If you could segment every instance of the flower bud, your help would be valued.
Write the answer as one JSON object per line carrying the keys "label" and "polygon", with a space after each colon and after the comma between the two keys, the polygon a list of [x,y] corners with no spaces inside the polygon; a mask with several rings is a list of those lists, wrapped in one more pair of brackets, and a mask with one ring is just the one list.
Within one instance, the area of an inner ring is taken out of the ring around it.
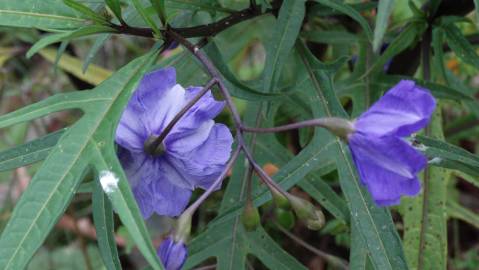
{"label": "flower bud", "polygon": [[190,235],[191,229],[192,214],[188,211],[186,211],[178,218],[177,223],[177,225],[174,234],[174,239],[175,241],[179,241],[186,242]]}
{"label": "flower bud", "polygon": [[187,250],[186,246],[183,241],[178,241],[174,240],[172,236],[170,236],[162,242],[157,252],[157,253],[161,260],[166,270],[180,270],[186,260],[187,256]]}
{"label": "flower bud", "polygon": [[318,230],[322,228],[324,226],[325,222],[325,218],[323,212],[319,209],[315,209],[314,214],[314,218],[306,220],[306,225],[309,229],[314,230]]}
{"label": "flower bud", "polygon": [[288,197],[292,207],[298,218],[305,221],[308,228],[313,230],[317,230],[324,226],[325,220],[324,215],[320,209],[316,208],[313,204],[308,201],[290,194]]}
{"label": "flower bud", "polygon": [[285,210],[287,210],[291,209],[291,205],[287,197],[282,194],[277,190],[274,188],[270,188],[270,191],[272,195],[273,199],[274,202],[276,206]]}
{"label": "flower bud", "polygon": [[281,208],[277,208],[273,211],[275,211],[275,217],[278,223],[283,227],[288,230],[290,230],[294,227],[295,223],[295,217],[292,211],[285,210]]}
{"label": "flower bud", "polygon": [[252,231],[256,229],[260,222],[260,218],[259,213],[257,208],[253,206],[252,202],[248,199],[244,208],[241,218],[241,220],[244,226],[246,231]]}

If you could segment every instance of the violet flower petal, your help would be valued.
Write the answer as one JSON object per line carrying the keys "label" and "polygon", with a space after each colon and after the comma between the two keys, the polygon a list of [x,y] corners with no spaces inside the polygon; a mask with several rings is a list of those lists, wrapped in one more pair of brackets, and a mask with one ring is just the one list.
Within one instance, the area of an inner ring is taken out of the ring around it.
{"label": "violet flower petal", "polygon": [[[210,91],[208,91],[193,106],[176,124],[168,136],[165,140],[167,147],[172,153],[183,152],[189,152],[204,143],[208,137],[214,124],[213,118],[217,116],[224,107],[224,102],[216,101]],[[187,102],[194,98],[201,90],[201,87],[189,87],[186,91],[186,98]]]}
{"label": "violet flower petal", "polygon": [[157,252],[166,270],[178,270],[182,267],[186,260],[187,256],[187,248],[183,242],[177,242],[173,240],[171,236],[162,242]]}
{"label": "violet flower petal", "polygon": [[435,108],[435,101],[431,94],[426,90],[416,85],[414,81],[406,80],[402,80],[390,90],[357,119],[355,123],[355,127],[357,131],[377,136],[391,135],[398,136],[408,136],[413,133],[426,126]]}
{"label": "violet flower petal", "polygon": [[372,135],[366,135],[359,133],[355,133],[349,137],[349,144],[356,167],[362,183],[366,186],[369,192],[376,203],[381,206],[386,206],[398,204],[401,196],[404,195],[415,196],[420,190],[420,183],[416,175],[421,170],[427,165],[427,161],[425,157],[402,139],[392,136],[376,137]]}
{"label": "violet flower petal", "polygon": [[[222,124],[215,124],[212,128],[208,138],[199,146],[195,150],[188,152],[183,152],[179,151],[173,154],[175,158],[170,159],[172,164],[177,168],[183,168],[183,172],[185,173],[185,178],[194,183],[194,185],[202,188],[207,189],[221,173],[225,163],[229,158],[232,150],[231,146],[233,142],[233,138],[228,128]],[[205,157],[209,157],[206,160]]]}

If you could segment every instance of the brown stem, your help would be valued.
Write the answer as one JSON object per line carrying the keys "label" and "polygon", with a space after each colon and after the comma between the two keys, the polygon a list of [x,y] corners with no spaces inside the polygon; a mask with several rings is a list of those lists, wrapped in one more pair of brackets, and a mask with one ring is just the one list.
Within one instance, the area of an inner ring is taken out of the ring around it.
{"label": "brown stem", "polygon": [[[213,36],[238,23],[272,12],[272,10],[268,10],[263,13],[260,7],[256,6],[251,6],[247,8],[236,12],[218,21],[209,24],[191,27],[179,28],[169,28],[173,31],[186,38],[195,37],[200,37]],[[135,27],[124,24],[119,25],[112,24],[109,26],[118,31],[118,33],[152,38],[154,37],[152,29],[149,28]],[[169,30],[162,30],[162,34],[164,34]]]}

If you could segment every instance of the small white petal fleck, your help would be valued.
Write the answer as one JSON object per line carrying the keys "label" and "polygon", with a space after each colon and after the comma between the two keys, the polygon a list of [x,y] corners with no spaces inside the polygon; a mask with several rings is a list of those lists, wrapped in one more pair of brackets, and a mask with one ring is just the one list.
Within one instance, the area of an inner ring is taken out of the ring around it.
{"label": "small white petal fleck", "polygon": [[113,172],[106,170],[104,170],[99,173],[99,177],[102,188],[103,189],[105,193],[110,193],[115,191],[118,190],[118,182],[119,180]]}
{"label": "small white petal fleck", "polygon": [[426,145],[422,144],[416,144],[418,145],[413,145],[414,148],[422,152],[425,152],[428,148]]}
{"label": "small white petal fleck", "polygon": [[427,162],[430,164],[440,164],[442,162],[442,158],[436,157],[435,157]]}

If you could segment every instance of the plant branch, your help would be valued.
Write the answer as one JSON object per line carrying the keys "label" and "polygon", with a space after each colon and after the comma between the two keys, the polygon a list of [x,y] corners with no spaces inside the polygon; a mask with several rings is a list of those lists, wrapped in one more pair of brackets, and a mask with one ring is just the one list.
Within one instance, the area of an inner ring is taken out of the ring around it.
{"label": "plant branch", "polygon": [[[163,35],[170,30],[171,30],[186,38],[199,37],[214,36],[232,26],[244,21],[266,14],[273,12],[273,10],[267,10],[263,13],[259,6],[251,6],[247,8],[236,12],[218,21],[208,24],[191,27],[179,28],[172,28],[161,31]],[[110,26],[111,27],[121,34],[125,34],[144,37],[152,38],[155,37],[151,28],[135,27],[124,24],[119,25],[111,23]]]}

